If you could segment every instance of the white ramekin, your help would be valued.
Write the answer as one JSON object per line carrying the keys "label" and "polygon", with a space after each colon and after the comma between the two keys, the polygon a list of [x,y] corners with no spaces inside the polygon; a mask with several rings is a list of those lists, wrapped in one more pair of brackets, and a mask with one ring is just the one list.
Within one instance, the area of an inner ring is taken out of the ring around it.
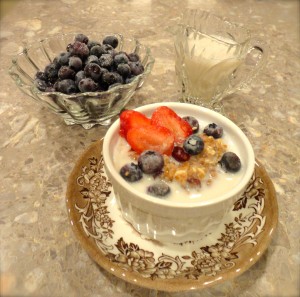
{"label": "white ramekin", "polygon": [[170,201],[156,198],[140,192],[134,188],[134,183],[130,184],[121,177],[114,165],[112,156],[119,134],[120,121],[118,120],[109,128],[104,138],[103,147],[103,155],[106,173],[112,183],[115,194],[124,219],[130,223],[140,233],[148,238],[154,239],[159,241],[177,243],[197,240],[217,228],[226,214],[230,211],[234,203],[244,191],[253,174],[255,165],[255,158],[252,146],[246,136],[239,127],[227,118],[216,112],[202,107],[186,103],[165,102],[163,103],[149,104],[135,109],[149,117],[156,108],[163,105],[168,106],[181,116],[188,115],[204,119],[210,123],[214,122],[223,127],[226,132],[239,148],[239,152],[242,163],[246,168],[239,184],[235,187],[215,198],[203,201],[186,203]]}

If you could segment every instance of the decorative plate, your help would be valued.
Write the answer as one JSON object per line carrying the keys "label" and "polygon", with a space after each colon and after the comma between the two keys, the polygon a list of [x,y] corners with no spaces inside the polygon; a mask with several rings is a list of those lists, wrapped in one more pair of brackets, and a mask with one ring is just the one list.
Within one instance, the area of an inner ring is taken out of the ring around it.
{"label": "decorative plate", "polygon": [[112,186],[105,173],[102,155],[102,140],[92,144],[79,159],[70,176],[67,191],[67,205],[70,221],[76,235],[84,248],[97,263],[109,272],[126,281],[151,289],[166,291],[178,291],[199,289],[210,286],[235,277],[247,270],[260,258],[267,247],[277,224],[278,214],[277,201],[273,185],[265,170],[259,162],[257,162],[254,174],[246,190],[239,200],[234,203],[232,210],[214,233],[208,234],[197,241],[178,244],[166,244],[143,238],[123,219],[115,198]]}

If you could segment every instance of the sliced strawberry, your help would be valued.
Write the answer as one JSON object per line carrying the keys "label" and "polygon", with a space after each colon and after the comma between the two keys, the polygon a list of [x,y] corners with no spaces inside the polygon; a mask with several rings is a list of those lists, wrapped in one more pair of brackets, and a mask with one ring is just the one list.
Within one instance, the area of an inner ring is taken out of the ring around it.
{"label": "sliced strawberry", "polygon": [[173,149],[174,143],[174,136],[172,132],[168,129],[164,127],[152,125],[144,125],[144,126],[132,128],[127,132],[127,141],[133,150],[137,152],[137,153],[141,153],[146,150],[156,150],[162,154],[171,155]]}
{"label": "sliced strawberry", "polygon": [[188,122],[184,120],[179,116],[171,109],[165,106],[161,106],[156,109],[153,113],[151,119],[151,123],[154,125],[166,127],[174,133],[175,138],[175,142],[183,142],[185,138],[186,138],[193,133],[193,132],[192,128]]}
{"label": "sliced strawberry", "polygon": [[133,110],[126,110],[121,113],[120,118],[120,128],[119,132],[120,136],[127,138],[127,133],[131,128],[138,127],[151,124],[151,120],[141,113]]}

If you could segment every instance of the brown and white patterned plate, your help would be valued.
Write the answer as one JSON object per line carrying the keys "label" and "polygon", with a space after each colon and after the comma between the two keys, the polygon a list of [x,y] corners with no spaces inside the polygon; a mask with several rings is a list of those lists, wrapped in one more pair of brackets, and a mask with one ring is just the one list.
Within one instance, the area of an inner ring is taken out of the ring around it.
{"label": "brown and white patterned plate", "polygon": [[112,186],[105,173],[102,155],[102,139],[89,147],[78,160],[69,178],[67,193],[67,205],[70,221],[76,235],[90,256],[101,266],[109,272],[124,280],[147,288],[165,291],[178,291],[199,289],[213,285],[238,276],[252,266],[262,255],[269,243],[277,223],[278,215],[277,201],[273,185],[265,170],[259,162],[257,162],[254,175],[245,192],[233,206],[231,212],[224,220],[213,234],[209,234],[195,242],[185,242],[181,244],[164,244],[143,238],[123,219],[117,205]]}

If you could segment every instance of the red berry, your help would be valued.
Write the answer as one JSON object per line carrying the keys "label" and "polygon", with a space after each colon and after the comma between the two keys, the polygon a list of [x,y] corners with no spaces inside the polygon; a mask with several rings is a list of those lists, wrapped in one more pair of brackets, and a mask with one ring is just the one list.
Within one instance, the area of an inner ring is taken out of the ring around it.
{"label": "red berry", "polygon": [[171,155],[174,145],[174,136],[172,132],[166,128],[158,126],[150,125],[145,125],[143,126],[135,127],[130,129],[127,133],[127,140],[129,144],[133,150],[140,154],[141,153],[146,150],[154,150],[162,154]]}
{"label": "red berry", "polygon": [[172,157],[179,162],[184,162],[189,160],[190,159],[190,155],[189,154],[185,152],[183,148],[178,146],[175,146],[172,152]]}
{"label": "red berry", "polygon": [[197,187],[201,187],[201,181],[200,179],[191,177],[192,178],[188,178],[187,181],[190,187],[196,188]]}
{"label": "red berry", "polygon": [[175,137],[175,142],[182,143],[184,140],[186,138],[193,133],[193,132],[192,128],[188,122],[184,120],[180,117],[171,109],[165,106],[161,106],[156,109],[152,115],[151,122],[153,125],[162,126],[167,128],[173,132]]}
{"label": "red berry", "polygon": [[132,110],[126,110],[121,113],[120,118],[120,128],[119,132],[120,136],[127,138],[127,133],[131,128],[138,127],[151,124],[151,121],[146,116],[139,112]]}

